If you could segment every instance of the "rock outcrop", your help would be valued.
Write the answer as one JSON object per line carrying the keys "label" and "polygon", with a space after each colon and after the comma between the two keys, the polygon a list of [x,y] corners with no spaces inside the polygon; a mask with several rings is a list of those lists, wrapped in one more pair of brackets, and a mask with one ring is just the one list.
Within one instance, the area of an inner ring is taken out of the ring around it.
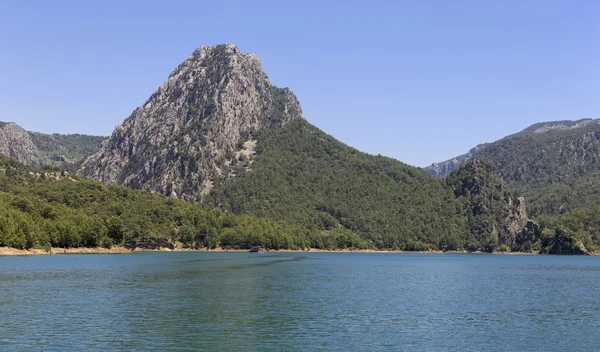
{"label": "rock outcrop", "polygon": [[16,124],[14,123],[0,123],[0,153],[15,159],[24,164],[39,166],[43,165],[39,150],[33,142],[28,132]]}
{"label": "rock outcrop", "polygon": [[509,197],[507,206],[508,210],[508,216],[506,217],[505,224],[506,232],[511,237],[503,239],[504,243],[509,243],[514,246],[517,235],[524,231],[528,224],[531,220],[528,217],[526,209],[526,203],[524,197],[513,198],[515,197]]}
{"label": "rock outcrop", "polygon": [[542,229],[540,225],[532,220],[528,220],[527,224],[522,228],[520,232],[516,234],[514,243],[510,250],[524,252],[532,252],[539,251],[541,244],[541,237]]}
{"label": "rock outcrop", "polygon": [[277,88],[271,84],[258,59],[254,54],[244,54],[234,45],[228,44],[212,47],[202,46],[193,52],[150,97],[143,105],[138,108],[117,128],[97,153],[87,159],[80,170],[82,174],[108,184],[115,183],[189,200],[200,198],[203,190],[209,189],[222,171],[216,161],[218,157],[233,155],[239,143],[253,139],[252,135],[266,128],[283,125],[293,119],[303,118],[300,106],[294,94],[288,88]]}
{"label": "rock outcrop", "polygon": [[486,243],[489,251],[498,245],[505,245],[509,248],[513,248],[517,237],[529,223],[524,198],[515,196],[506,186],[504,182],[491,163],[473,158],[451,173],[446,179],[446,184],[453,189],[456,196],[464,204],[471,234],[480,234],[479,243]]}
{"label": "rock outcrop", "polygon": [[559,228],[555,230],[553,235],[542,237],[542,248],[540,253],[544,254],[567,255],[590,255],[590,252],[587,250],[582,242],[574,236],[563,229]]}

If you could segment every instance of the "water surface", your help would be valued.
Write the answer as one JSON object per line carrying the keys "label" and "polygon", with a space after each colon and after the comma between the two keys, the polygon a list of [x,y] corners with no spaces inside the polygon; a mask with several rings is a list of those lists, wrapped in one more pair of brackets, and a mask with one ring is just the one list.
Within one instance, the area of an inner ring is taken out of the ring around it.
{"label": "water surface", "polygon": [[286,253],[251,254],[245,253],[147,252],[122,255],[68,255],[13,257],[0,257],[0,350],[173,351],[315,351],[589,351],[600,350],[600,257],[518,256],[451,254]]}

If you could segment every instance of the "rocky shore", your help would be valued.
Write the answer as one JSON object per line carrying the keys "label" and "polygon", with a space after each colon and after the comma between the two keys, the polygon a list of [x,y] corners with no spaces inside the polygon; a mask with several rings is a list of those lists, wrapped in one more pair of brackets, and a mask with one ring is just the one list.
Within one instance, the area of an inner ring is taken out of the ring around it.
{"label": "rocky shore", "polygon": [[[214,249],[192,249],[175,246],[148,248],[128,248],[121,246],[114,246],[109,249],[101,247],[91,248],[53,248],[49,250],[41,249],[19,249],[8,247],[0,247],[0,256],[37,255],[72,254],[126,254],[136,252],[249,252],[245,249],[227,249],[218,247]],[[280,253],[291,253],[300,252],[304,253],[308,252],[313,253],[379,253],[422,254],[453,254],[468,253],[483,254],[483,252],[451,251],[444,252],[439,250],[423,251],[413,251],[391,250],[387,251],[379,250],[353,250],[349,249],[335,250],[324,250],[312,248],[301,250],[291,250],[287,249],[277,250],[268,250],[265,252]],[[495,252],[492,254],[501,255],[537,255],[540,253],[530,252]],[[589,255],[598,256],[600,252],[590,252]]]}

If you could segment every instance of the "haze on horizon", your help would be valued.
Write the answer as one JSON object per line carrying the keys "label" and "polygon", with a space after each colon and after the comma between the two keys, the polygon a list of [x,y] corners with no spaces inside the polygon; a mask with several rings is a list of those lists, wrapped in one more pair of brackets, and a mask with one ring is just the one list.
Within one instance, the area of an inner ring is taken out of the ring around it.
{"label": "haze on horizon", "polygon": [[197,46],[233,43],[244,52],[256,53],[274,85],[290,87],[298,97],[308,120],[334,137],[365,152],[389,156],[420,167],[464,153],[477,144],[496,140],[538,122],[599,117],[600,76],[597,64],[600,58],[597,40],[600,35],[600,3],[591,1],[550,1],[442,2],[311,2],[229,1],[200,3],[192,1],[148,2],[93,1],[87,2],[34,0],[26,2],[0,2],[0,65],[0,121],[13,121],[27,129],[48,133],[78,133],[106,135],[144,101]]}

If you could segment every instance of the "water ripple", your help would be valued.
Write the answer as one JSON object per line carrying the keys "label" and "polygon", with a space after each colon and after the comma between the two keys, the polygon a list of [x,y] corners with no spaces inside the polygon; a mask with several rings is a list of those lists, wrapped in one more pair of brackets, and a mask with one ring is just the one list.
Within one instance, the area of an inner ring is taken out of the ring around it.
{"label": "water ripple", "polygon": [[483,255],[398,255],[318,253],[282,253],[249,255],[245,253],[141,253],[124,256],[47,256],[32,258],[0,258],[0,351],[54,351],[75,350],[98,351],[375,351],[592,351],[600,345],[600,298],[600,258],[529,256],[523,257]]}

